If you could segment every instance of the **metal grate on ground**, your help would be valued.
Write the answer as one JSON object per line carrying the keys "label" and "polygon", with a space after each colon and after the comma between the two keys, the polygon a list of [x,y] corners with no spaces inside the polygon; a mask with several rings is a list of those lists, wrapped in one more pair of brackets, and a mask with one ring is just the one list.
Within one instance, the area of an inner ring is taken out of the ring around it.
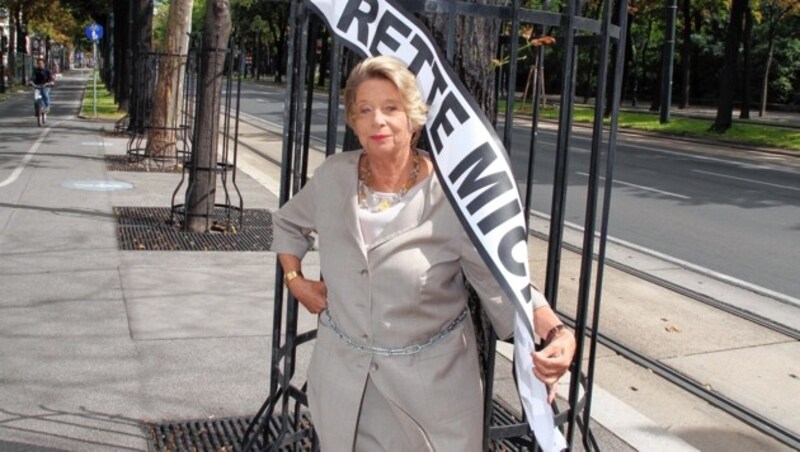
{"label": "metal grate on ground", "polygon": [[[241,417],[237,418],[229,418],[177,421],[158,423],[146,422],[143,426],[148,443],[148,451],[154,452],[194,451],[225,452],[239,451],[243,437],[252,417]],[[504,403],[494,400],[492,426],[516,424],[519,420]],[[525,452],[533,450],[505,440],[490,444],[489,450],[499,452]],[[283,447],[280,451],[302,451],[311,450],[311,442],[309,438],[302,438],[300,442]],[[269,438],[276,438],[280,426],[279,419],[274,416],[269,425]],[[301,413],[299,425],[304,428],[311,424],[307,413]],[[266,450],[269,444],[264,444],[263,436],[258,439],[253,450]],[[287,436],[298,432],[290,427]]]}
{"label": "metal grate on ground", "polygon": [[[153,452],[196,451],[232,452],[240,450],[244,434],[252,418],[248,417],[213,419],[158,423],[145,423],[144,428],[148,443],[148,451]],[[300,443],[284,447],[281,451],[311,450],[310,440],[306,439]],[[279,425],[278,419],[274,418],[270,425],[270,432],[271,438],[277,436]],[[310,425],[308,414],[301,414],[300,424],[304,426]],[[265,450],[267,446],[263,441],[263,436],[256,444],[256,450]]]}
{"label": "metal grate on ground", "polygon": [[183,170],[183,166],[172,161],[167,163],[147,158],[143,159],[133,159],[126,155],[105,155],[106,168],[108,171],[131,172],[146,172],[169,173],[179,173]]}
{"label": "metal grate on ground", "polygon": [[121,250],[144,251],[269,251],[272,241],[272,223],[270,211],[263,209],[245,209],[243,213],[242,224],[238,224],[239,212],[232,212],[230,225],[224,209],[215,209],[212,222],[212,232],[206,233],[185,232],[176,224],[172,224],[171,208],[137,207],[113,207],[113,213],[116,219],[118,244]]}

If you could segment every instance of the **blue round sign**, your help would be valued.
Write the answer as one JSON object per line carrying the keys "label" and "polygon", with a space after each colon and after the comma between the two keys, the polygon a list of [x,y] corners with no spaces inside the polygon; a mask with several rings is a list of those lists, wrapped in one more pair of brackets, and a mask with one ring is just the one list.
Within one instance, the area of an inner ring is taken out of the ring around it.
{"label": "blue round sign", "polygon": [[86,31],[86,35],[89,40],[94,41],[99,41],[103,36],[103,27],[98,24],[94,23],[87,26]]}

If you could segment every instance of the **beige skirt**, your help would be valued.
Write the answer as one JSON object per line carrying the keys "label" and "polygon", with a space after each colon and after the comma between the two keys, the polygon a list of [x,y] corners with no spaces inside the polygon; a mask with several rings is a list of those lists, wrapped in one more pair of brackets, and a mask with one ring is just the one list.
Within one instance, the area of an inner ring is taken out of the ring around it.
{"label": "beige skirt", "polygon": [[398,451],[426,452],[431,451],[476,451],[482,448],[482,416],[477,416],[470,421],[461,417],[456,423],[445,420],[433,430],[438,434],[429,437],[424,428],[411,416],[390,400],[385,397],[368,377],[365,388],[357,427],[354,448],[355,452]]}

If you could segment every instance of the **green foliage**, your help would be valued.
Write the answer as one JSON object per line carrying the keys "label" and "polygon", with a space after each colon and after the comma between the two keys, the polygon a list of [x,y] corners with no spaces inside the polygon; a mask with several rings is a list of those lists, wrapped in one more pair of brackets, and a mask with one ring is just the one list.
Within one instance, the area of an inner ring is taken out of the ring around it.
{"label": "green foliage", "polygon": [[286,8],[289,4],[277,2],[267,2],[255,0],[232,0],[231,5],[232,15],[236,33],[245,36],[250,36],[257,34],[266,37],[276,32],[275,27],[279,25],[280,21],[276,21],[276,15],[281,10]]}
{"label": "green foliage", "polygon": [[[774,58],[770,74],[769,95],[770,102],[795,103],[795,97],[788,86],[797,87],[799,82],[796,65],[800,58],[794,49],[800,44],[800,36],[796,31],[800,26],[800,2],[796,0],[759,0],[752,2],[754,21],[750,75],[750,93],[760,93],[768,49],[768,37],[771,29],[776,37]],[[679,2],[677,30],[676,62],[682,59],[682,28],[691,26],[690,83],[691,103],[714,103],[716,99],[723,62],[724,46],[731,9],[731,0],[682,0],[690,2],[690,18],[687,23]],[[664,37],[664,0],[631,0],[629,38],[632,44],[632,61],[630,78],[637,78],[640,98],[652,98],[657,89],[661,65],[661,47]],[[680,72],[680,65],[676,64],[673,76],[673,89],[682,89],[683,82]],[[740,55],[738,80],[746,80]],[[737,86],[737,100],[742,87]]]}
{"label": "green foliage", "polygon": [[170,0],[164,0],[156,4],[153,21],[153,42],[154,48],[161,48],[161,46],[164,41],[166,34]]}
{"label": "green foliage", "polygon": [[[168,18],[169,14],[170,0],[161,0],[155,4],[153,23],[153,45],[155,49],[161,49],[167,34]],[[201,33],[204,28],[204,20],[206,0],[193,0],[192,5],[192,21],[191,28],[192,34]]]}
{"label": "green foliage", "polygon": [[778,103],[793,103],[800,104],[800,58],[800,38],[796,32],[800,24],[800,17],[793,20],[787,20],[780,23],[776,31],[776,36],[774,60],[772,63],[771,78],[769,87],[771,92],[770,101]]}
{"label": "green foliage", "polygon": [[203,32],[205,27],[205,23],[204,19],[205,15],[207,0],[193,0],[192,23],[192,34],[198,33],[198,34]]}
{"label": "green foliage", "polygon": [[74,47],[82,43],[86,43],[83,33],[85,26],[92,22],[101,22],[111,10],[111,2],[104,0],[0,0],[0,6],[8,9],[13,14],[18,12],[26,19],[29,34],[43,39],[47,37],[53,43],[61,44],[67,47]]}

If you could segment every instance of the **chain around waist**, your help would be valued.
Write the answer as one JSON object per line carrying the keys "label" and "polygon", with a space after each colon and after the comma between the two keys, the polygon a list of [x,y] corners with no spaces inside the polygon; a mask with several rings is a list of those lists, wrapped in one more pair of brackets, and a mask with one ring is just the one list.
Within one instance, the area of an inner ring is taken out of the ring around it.
{"label": "chain around waist", "polygon": [[363,343],[353,339],[343,332],[334,321],[328,309],[325,309],[320,315],[320,323],[328,328],[332,331],[339,341],[350,347],[354,348],[362,352],[382,356],[388,356],[411,355],[418,353],[427,348],[440,342],[461,324],[467,316],[469,308],[465,307],[460,314],[441,330],[425,341],[416,343],[405,347],[395,348],[390,348],[378,347]]}

